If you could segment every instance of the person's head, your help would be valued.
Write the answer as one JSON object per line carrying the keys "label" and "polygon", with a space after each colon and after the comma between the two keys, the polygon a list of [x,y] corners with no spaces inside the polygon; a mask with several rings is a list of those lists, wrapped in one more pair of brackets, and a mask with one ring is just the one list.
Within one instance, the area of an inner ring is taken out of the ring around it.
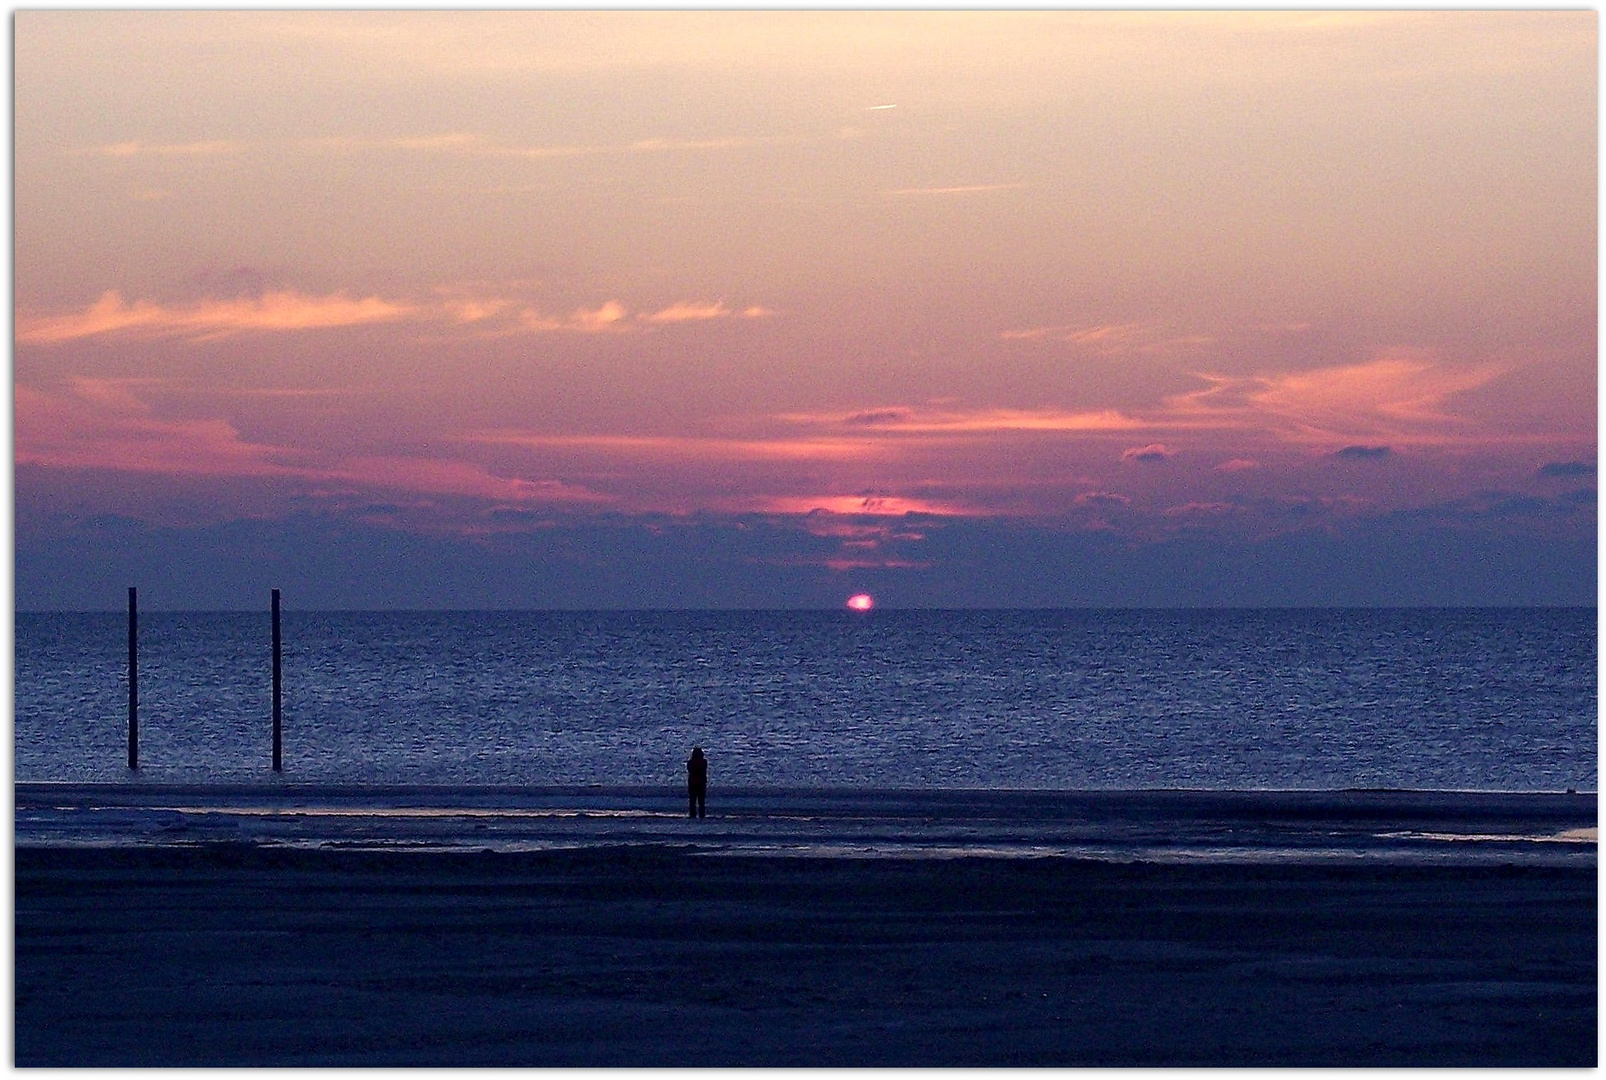
{"label": "person's head", "polygon": [[702,747],[698,746],[694,746],[692,753],[694,757],[699,757],[703,755]]}

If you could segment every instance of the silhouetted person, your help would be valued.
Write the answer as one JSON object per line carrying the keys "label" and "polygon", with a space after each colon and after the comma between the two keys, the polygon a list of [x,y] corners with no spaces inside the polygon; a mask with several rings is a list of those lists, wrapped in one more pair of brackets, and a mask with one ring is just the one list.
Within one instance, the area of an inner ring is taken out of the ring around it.
{"label": "silhouetted person", "polygon": [[687,762],[687,777],[689,800],[689,817],[706,817],[706,797],[708,768],[706,759],[701,748],[694,746],[691,756]]}

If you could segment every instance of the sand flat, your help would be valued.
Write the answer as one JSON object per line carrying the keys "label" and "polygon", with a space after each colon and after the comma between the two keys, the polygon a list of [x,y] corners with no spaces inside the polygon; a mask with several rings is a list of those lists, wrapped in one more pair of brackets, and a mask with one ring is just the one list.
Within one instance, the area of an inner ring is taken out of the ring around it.
{"label": "sand flat", "polygon": [[1594,794],[1388,791],[1194,791],[882,790],[814,788],[715,789],[709,818],[687,822],[684,791],[673,787],[327,785],[300,783],[189,785],[142,780],[120,784],[15,784],[14,842],[27,846],[185,846],[223,841],[275,846],[514,851],[614,846],[666,845],[729,854],[920,857],[965,855],[1054,856],[1111,861],[1362,862],[1596,865],[1596,798]]}
{"label": "sand flat", "polygon": [[1596,873],[1585,866],[1350,863],[1155,863],[1046,858],[806,858],[709,855],[662,842],[541,852],[347,851],[212,842],[189,847],[17,848],[15,866],[16,1065],[798,1065],[1475,1065],[1588,1066],[1596,1064]]}

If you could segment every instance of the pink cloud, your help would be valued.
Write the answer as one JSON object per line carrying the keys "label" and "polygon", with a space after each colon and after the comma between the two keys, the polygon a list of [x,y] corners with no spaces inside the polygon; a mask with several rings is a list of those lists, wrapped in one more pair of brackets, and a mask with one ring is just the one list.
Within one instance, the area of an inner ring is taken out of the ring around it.
{"label": "pink cloud", "polygon": [[17,465],[104,470],[179,477],[194,476],[225,478],[272,477],[304,482],[316,494],[365,489],[470,497],[504,503],[599,502],[603,497],[585,489],[553,480],[498,476],[476,463],[458,459],[408,456],[358,456],[319,461],[320,455],[292,447],[247,441],[235,426],[220,418],[161,418],[135,393],[144,381],[78,378],[69,382],[67,394],[50,394],[20,383],[14,387],[14,460]]}
{"label": "pink cloud", "polygon": [[901,424],[909,421],[913,415],[911,410],[898,407],[890,407],[867,410],[852,414],[842,419],[843,424],[873,426],[891,424]]}
{"label": "pink cloud", "polygon": [[1170,518],[1183,518],[1216,517],[1232,513],[1235,509],[1231,504],[1220,502],[1197,502],[1197,501],[1167,508],[1163,512],[1163,516]]}
{"label": "pink cloud", "polygon": [[1130,448],[1123,451],[1120,457],[1123,462],[1150,462],[1166,460],[1174,456],[1174,451],[1160,443],[1151,443],[1143,446]]}
{"label": "pink cloud", "polygon": [[1129,323],[1071,327],[1065,327],[1059,339],[1077,345],[1106,347],[1127,345],[1140,337],[1152,332],[1152,328],[1140,323]]}
{"label": "pink cloud", "polygon": [[1074,503],[1078,506],[1093,506],[1105,508],[1130,505],[1131,501],[1129,497],[1120,494],[1100,491],[1082,493],[1076,496]]}
{"label": "pink cloud", "polygon": [[181,476],[282,476],[294,471],[273,461],[286,448],[246,441],[232,425],[221,419],[158,419],[126,386],[111,380],[74,379],[70,395],[50,395],[19,383],[14,388],[14,463],[24,465],[102,469]]}
{"label": "pink cloud", "polygon": [[347,458],[331,468],[310,472],[317,479],[327,481],[346,481],[364,486],[401,490],[414,493],[465,496],[504,503],[603,502],[605,498],[583,488],[552,480],[528,480],[494,475],[478,464],[459,460],[402,456]]}

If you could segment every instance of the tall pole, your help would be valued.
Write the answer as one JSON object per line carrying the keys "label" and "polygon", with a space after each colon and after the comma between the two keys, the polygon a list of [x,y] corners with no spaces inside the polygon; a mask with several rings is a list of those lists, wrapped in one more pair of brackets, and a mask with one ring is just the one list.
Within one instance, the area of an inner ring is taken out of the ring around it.
{"label": "tall pole", "polygon": [[272,589],[272,769],[277,772],[282,771],[281,712],[281,639],[280,616],[280,589]]}
{"label": "tall pole", "polygon": [[137,591],[135,587],[128,587],[128,708],[127,751],[128,767],[135,770],[138,766],[138,692]]}

